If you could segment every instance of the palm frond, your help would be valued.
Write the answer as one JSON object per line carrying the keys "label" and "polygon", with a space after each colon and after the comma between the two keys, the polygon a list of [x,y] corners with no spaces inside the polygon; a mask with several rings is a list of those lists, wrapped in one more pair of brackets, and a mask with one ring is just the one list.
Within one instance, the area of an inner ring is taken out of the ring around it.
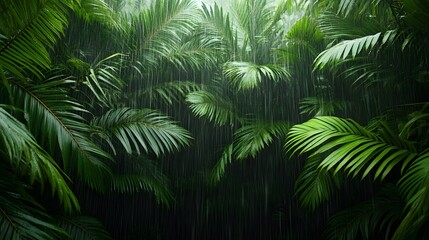
{"label": "palm frond", "polygon": [[[335,117],[323,116],[325,117],[317,117],[304,123],[293,126],[288,134],[288,139],[285,148],[289,151],[302,153],[309,152],[313,152],[311,156],[318,154],[329,153],[320,164],[319,167],[328,171],[334,169],[334,174],[340,171],[349,173],[354,177],[361,173],[363,178],[371,172],[374,172],[374,178],[384,179],[394,167],[401,164],[404,166],[417,157],[417,154],[410,144],[398,138],[392,139],[386,139],[366,129],[351,119],[343,119]],[[399,146],[392,144],[398,141],[402,144]]]}
{"label": "palm frond", "polygon": [[290,126],[290,123],[283,121],[256,121],[245,125],[238,129],[234,134],[234,155],[238,160],[244,159],[248,157],[253,157],[272,142],[276,138],[285,138]]}
{"label": "palm frond", "polygon": [[152,192],[155,196],[158,203],[162,203],[168,206],[173,200],[173,195],[170,189],[170,185],[168,177],[162,173],[158,165],[153,161],[147,159],[131,157],[133,158],[125,158],[124,161],[125,166],[121,173],[116,173],[114,174],[110,184],[112,191],[123,193],[132,193],[144,191]]}
{"label": "palm frond", "polygon": [[233,144],[231,144],[226,147],[222,153],[221,157],[213,168],[210,173],[209,179],[211,183],[215,183],[220,181],[224,174],[227,166],[232,163],[233,157]]}
{"label": "palm frond", "polygon": [[38,84],[16,81],[13,82],[13,93],[16,98],[22,101],[18,103],[24,109],[29,128],[41,145],[46,147],[51,154],[59,153],[62,158],[62,165],[67,174],[76,174],[85,183],[92,188],[101,191],[104,189],[105,179],[110,175],[110,171],[105,161],[111,158],[109,154],[105,152],[88,138],[91,131],[89,126],[79,114],[86,112],[82,106],[69,96],[63,88],[65,84],[74,83],[68,79],[65,79],[61,76],[55,76],[42,83]]}
{"label": "palm frond", "polygon": [[350,103],[343,101],[338,101],[321,98],[315,97],[307,97],[300,101],[300,106],[301,114],[305,113],[308,114],[312,114],[315,116],[324,116],[334,115],[338,109],[339,110],[342,111],[350,107]]}
{"label": "palm frond", "polygon": [[202,90],[198,91],[192,92],[186,95],[186,102],[188,102],[190,108],[195,115],[199,117],[206,117],[210,121],[222,126],[228,123],[234,126],[234,122],[240,118],[235,113],[233,104],[231,100],[225,96],[217,93],[213,95],[210,91]]}
{"label": "palm frond", "polygon": [[79,210],[79,205],[75,196],[68,186],[63,177],[63,173],[52,157],[37,143],[31,133],[26,129],[24,125],[2,108],[0,106],[0,145],[1,146],[0,154],[7,159],[13,168],[23,176],[28,176],[31,184],[32,182],[37,181],[41,184],[42,188],[46,183],[50,183],[50,189],[53,194],[57,194],[59,199],[66,211],[70,212],[75,209]]}
{"label": "palm frond", "polygon": [[381,38],[381,33],[380,32],[373,35],[366,36],[358,38],[351,40],[346,40],[339,43],[325,50],[317,56],[314,64],[316,68],[322,69],[326,66],[331,64],[335,64],[342,60],[346,59],[351,54],[352,58],[354,58],[360,53],[364,50],[370,50],[374,48],[377,44]]}
{"label": "palm frond", "polygon": [[27,71],[39,76],[43,75],[41,70],[49,68],[51,59],[47,49],[52,48],[57,39],[63,34],[64,27],[67,25],[68,21],[67,17],[68,13],[68,8],[73,6],[74,1],[69,0],[63,1],[49,0],[43,1],[9,0],[5,0],[0,3],[0,8],[2,11],[0,18],[0,64],[4,70],[8,71],[22,78]]}
{"label": "palm frond", "polygon": [[381,190],[379,195],[369,200],[345,209],[331,218],[325,231],[327,239],[336,240],[356,239],[360,237],[364,239],[371,239],[376,233],[383,234],[385,239],[390,239],[392,233],[391,231],[401,216],[404,205],[403,200],[399,197],[399,193],[396,186],[389,185]]}
{"label": "palm frond", "polygon": [[428,20],[429,22],[429,8],[427,2],[424,0],[404,0],[400,2],[403,3],[403,6],[406,12],[405,21],[408,25],[409,26],[420,31],[424,32],[428,30],[427,25]]}
{"label": "palm frond", "polygon": [[125,85],[124,81],[118,77],[119,67],[121,59],[117,60],[116,58],[123,58],[125,55],[118,53],[109,56],[95,63],[91,64],[86,63],[79,59],[73,58],[69,59],[68,63],[72,64],[77,70],[80,70],[79,77],[83,77],[82,83],[91,91],[92,95],[96,98],[96,102],[104,106],[111,106],[115,104],[111,102],[114,101],[115,93],[119,94],[119,92]]}
{"label": "palm frond", "polygon": [[46,210],[41,207],[29,194],[33,189],[24,182],[14,173],[14,169],[10,168],[3,160],[0,164],[0,239],[63,239],[66,235],[64,231],[53,223],[52,219],[46,214]]}
{"label": "palm frond", "polygon": [[237,86],[239,90],[246,90],[253,89],[259,86],[263,80],[267,79],[275,82],[282,81],[289,79],[290,75],[286,70],[281,67],[277,65],[270,64],[262,65],[258,65],[253,63],[247,62],[229,62],[224,64],[224,75],[231,79],[232,83]]}
{"label": "palm frond", "polygon": [[319,27],[321,31],[327,39],[350,40],[372,35],[386,30],[384,26],[373,19],[369,18],[364,18],[346,17],[336,14],[327,12],[329,13],[322,14],[317,20]]}
{"label": "palm frond", "polygon": [[400,190],[405,197],[407,202],[406,211],[406,215],[395,232],[393,239],[403,239],[411,232],[416,232],[427,219],[429,212],[429,190],[427,186],[429,185],[429,149],[427,149],[419,155],[405,172],[405,173],[399,182]]}
{"label": "palm frond", "polygon": [[406,139],[410,139],[412,137],[413,139],[418,138],[416,139],[421,139],[420,143],[424,145],[429,142],[429,114],[428,110],[423,110],[415,112],[414,112],[410,114],[409,119],[405,123],[403,127],[401,127],[401,131],[398,135]]}
{"label": "palm frond", "polygon": [[79,239],[92,239],[109,240],[111,239],[110,235],[100,221],[96,218],[87,216],[80,215],[76,216],[67,218],[63,217],[59,219],[58,225],[63,228],[68,235],[68,239],[72,240]]}
{"label": "palm frond", "polygon": [[234,138],[233,143],[227,146],[224,150],[220,158],[211,172],[209,178],[212,183],[218,182],[224,174],[227,166],[232,163],[233,160],[243,160],[250,157],[256,157],[257,154],[274,141],[275,138],[284,138],[286,135],[290,125],[288,122],[282,121],[257,121],[250,123],[248,123],[237,130],[234,134]]}
{"label": "palm frond", "polygon": [[302,56],[302,51],[305,51],[311,54],[311,56],[315,58],[320,52],[322,47],[323,35],[320,30],[315,21],[308,17],[304,17],[299,20],[290,28],[285,37],[288,44],[280,50],[283,54],[283,58],[293,64],[299,60]]}
{"label": "palm frond", "polygon": [[195,91],[199,91],[201,89],[200,85],[193,82],[187,81],[169,81],[171,82],[162,83],[152,86],[146,88],[141,91],[134,93],[131,99],[135,99],[134,96],[143,98],[147,98],[155,102],[161,102],[168,105],[175,103],[183,102],[187,94]]}
{"label": "palm frond", "polygon": [[101,132],[101,136],[110,142],[114,138],[119,141],[126,151],[131,154],[134,150],[140,155],[140,147],[147,153],[153,153],[157,156],[178,150],[182,147],[188,145],[191,138],[190,133],[178,125],[168,117],[156,111],[148,109],[137,109],[121,108],[111,110],[99,117],[94,118],[91,123],[93,126],[97,126]]}
{"label": "palm frond", "polygon": [[140,59],[141,65],[145,70],[145,72],[156,69],[161,58],[167,58],[170,54],[170,48],[181,43],[181,36],[191,35],[196,26],[196,9],[190,0],[177,1],[163,0],[159,0],[157,1],[153,1],[151,5],[147,10],[142,12],[134,21],[133,25],[134,46],[137,56],[141,57]]}
{"label": "palm frond", "polygon": [[304,167],[295,183],[296,193],[298,194],[298,198],[300,202],[304,207],[308,208],[313,211],[322,203],[328,200],[335,190],[339,188],[341,183],[343,179],[340,173],[335,175],[328,171],[319,167],[322,160],[321,156],[317,155],[310,158],[306,160]]}
{"label": "palm frond", "polygon": [[223,8],[215,3],[214,5],[210,6],[203,4],[201,11],[203,22],[203,26],[206,33],[212,39],[220,40],[222,46],[224,46],[219,49],[222,51],[226,51],[226,53],[232,53],[236,51],[236,47],[235,45],[233,29],[229,14],[223,10]]}
{"label": "palm frond", "polygon": [[180,44],[176,46],[169,46],[169,49],[165,52],[169,55],[165,55],[165,59],[169,62],[173,64],[178,68],[184,71],[189,71],[190,69],[195,71],[205,69],[209,69],[217,66],[218,59],[220,53],[218,43],[215,39],[211,39],[204,36],[206,30],[199,28],[194,35],[191,36]]}
{"label": "palm frond", "polygon": [[121,27],[118,23],[117,17],[113,9],[103,0],[79,0],[79,4],[76,4],[72,11],[79,17],[82,18],[85,22],[90,23],[94,21],[112,27],[119,28]]}

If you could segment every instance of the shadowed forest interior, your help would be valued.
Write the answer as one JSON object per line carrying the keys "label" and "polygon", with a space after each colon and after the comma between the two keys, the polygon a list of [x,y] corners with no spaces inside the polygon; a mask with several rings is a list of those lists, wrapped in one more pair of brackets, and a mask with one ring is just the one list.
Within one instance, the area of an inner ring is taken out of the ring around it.
{"label": "shadowed forest interior", "polygon": [[0,0],[0,239],[254,239],[408,239],[429,239],[429,50],[429,0],[225,0],[221,1],[165,0]]}

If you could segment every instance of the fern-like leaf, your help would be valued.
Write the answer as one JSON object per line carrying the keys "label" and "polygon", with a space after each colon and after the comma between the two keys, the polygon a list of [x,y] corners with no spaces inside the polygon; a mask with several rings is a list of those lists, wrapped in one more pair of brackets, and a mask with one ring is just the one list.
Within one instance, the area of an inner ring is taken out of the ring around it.
{"label": "fern-like leaf", "polygon": [[153,153],[158,157],[163,154],[173,152],[189,144],[191,137],[188,131],[177,125],[177,123],[171,120],[166,116],[156,111],[148,109],[137,109],[122,108],[110,110],[100,117],[94,118],[91,124],[98,127],[101,131],[101,136],[111,142],[113,138],[119,141],[126,151],[131,154],[135,150],[139,155],[141,147],[147,153]]}
{"label": "fern-like leaf", "polygon": [[42,70],[50,67],[50,56],[47,49],[52,48],[57,39],[63,34],[64,27],[68,24],[67,16],[69,7],[73,7],[74,1],[69,0],[63,1],[49,0],[45,1],[37,0],[33,1],[21,0],[5,0],[0,2],[0,8],[2,13],[0,17],[0,64],[4,70],[8,71],[22,78],[25,72],[29,71],[34,74],[39,76],[43,75]]}
{"label": "fern-like leaf", "polygon": [[247,62],[229,62],[224,64],[224,75],[231,79],[232,83],[237,86],[239,90],[246,90],[253,89],[259,86],[264,79],[270,80],[276,82],[289,79],[290,75],[286,70],[281,67],[277,65],[270,64],[264,65],[258,65],[253,63]]}
{"label": "fern-like leaf", "polygon": [[417,157],[417,153],[412,149],[402,148],[410,145],[405,143],[400,146],[393,145],[392,142],[400,140],[389,141],[389,139],[384,139],[376,134],[371,132],[352,120],[326,116],[312,119],[305,123],[296,125],[292,127],[288,135],[288,139],[285,146],[288,151],[304,153],[313,151],[312,155],[329,153],[320,164],[320,167],[328,171],[332,169],[336,173],[340,171],[349,173],[354,177],[360,173],[364,179],[370,172],[374,172],[374,178],[384,179],[393,168],[401,164],[405,165]]}
{"label": "fern-like leaf", "polygon": [[188,102],[190,108],[195,115],[199,117],[206,117],[210,121],[222,126],[228,123],[234,126],[234,122],[239,119],[235,113],[233,104],[231,100],[225,96],[218,94],[215,95],[208,91],[204,90],[188,93],[186,97],[186,102]]}
{"label": "fern-like leaf", "polygon": [[57,194],[60,201],[63,205],[66,211],[70,212],[75,209],[79,210],[79,205],[76,198],[64,179],[62,171],[54,160],[35,140],[30,132],[25,127],[25,126],[2,108],[0,106],[0,145],[1,146],[0,154],[7,158],[14,169],[21,174],[29,177],[31,183],[37,181],[42,185],[42,190],[46,183],[50,183],[50,190],[55,194]]}
{"label": "fern-like leaf", "polygon": [[105,161],[111,158],[109,154],[105,152],[89,138],[89,134],[92,132],[89,126],[79,114],[85,111],[82,106],[69,96],[63,87],[68,84],[73,82],[60,76],[55,76],[43,83],[37,84],[18,81],[13,82],[13,92],[17,99],[22,100],[19,103],[25,111],[25,117],[28,122],[29,128],[39,142],[52,153],[59,151],[63,161],[62,163],[66,172],[70,174],[75,174],[85,183],[92,188],[98,190],[103,191],[106,178],[111,174],[109,169]]}
{"label": "fern-like leaf", "polygon": [[110,235],[102,224],[98,219],[92,217],[86,216],[75,216],[67,218],[63,217],[59,219],[58,225],[63,228],[68,235],[68,239],[72,240],[79,239],[92,239],[109,240],[111,239]]}
{"label": "fern-like leaf", "polygon": [[321,161],[321,156],[313,156],[307,160],[301,173],[296,181],[296,192],[298,196],[300,203],[311,210],[315,210],[320,204],[328,200],[337,188],[339,188],[343,178],[340,174],[333,175],[332,172],[326,171],[325,169],[319,168]]}
{"label": "fern-like leaf", "polygon": [[328,223],[325,233],[329,240],[337,240],[357,239],[360,235],[364,239],[370,239],[377,230],[383,229],[385,239],[389,239],[391,236],[391,230],[400,218],[404,204],[403,200],[399,197],[399,193],[396,186],[389,185],[381,190],[379,195],[370,200],[366,201],[345,209],[331,218]]}

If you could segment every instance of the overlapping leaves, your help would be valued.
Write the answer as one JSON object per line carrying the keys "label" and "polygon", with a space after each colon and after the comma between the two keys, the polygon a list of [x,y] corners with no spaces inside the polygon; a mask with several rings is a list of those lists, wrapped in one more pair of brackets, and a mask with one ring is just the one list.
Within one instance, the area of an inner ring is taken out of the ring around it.
{"label": "overlapping leaves", "polygon": [[188,145],[191,137],[188,132],[166,116],[156,111],[148,109],[138,109],[121,108],[111,110],[100,117],[93,119],[92,124],[100,129],[100,135],[110,143],[115,139],[119,141],[128,154],[136,151],[139,155],[142,148],[145,153],[153,153],[158,157],[163,154],[173,152],[178,150],[182,147]]}
{"label": "overlapping leaves", "polygon": [[81,116],[85,111],[82,106],[69,96],[63,87],[66,84],[73,83],[68,79],[64,79],[61,75],[57,75],[40,84],[33,84],[28,82],[18,81],[13,82],[13,93],[20,101],[18,104],[22,106],[25,112],[25,117],[28,124],[29,128],[39,142],[44,146],[53,154],[60,151],[63,166],[65,171],[70,174],[75,174],[85,183],[92,188],[102,191],[104,188],[105,178],[110,175],[110,171],[105,162],[110,160],[110,155],[105,152],[88,137],[91,132],[89,126]]}

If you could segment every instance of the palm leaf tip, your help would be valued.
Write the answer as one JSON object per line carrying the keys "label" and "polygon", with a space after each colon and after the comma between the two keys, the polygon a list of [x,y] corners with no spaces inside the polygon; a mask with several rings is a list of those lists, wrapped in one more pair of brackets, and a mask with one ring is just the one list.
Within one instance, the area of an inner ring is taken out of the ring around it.
{"label": "palm leaf tip", "polygon": [[60,201],[67,212],[71,212],[74,210],[79,210],[79,205],[75,196],[64,179],[65,175],[51,156],[37,143],[32,134],[28,131],[24,125],[2,108],[0,106],[0,142],[5,148],[2,152],[6,158],[8,158],[10,163],[17,171],[26,176],[28,176],[31,182],[38,181],[41,185],[43,190],[46,183],[49,183],[51,191],[58,196]]}
{"label": "palm leaf tip", "polygon": [[97,126],[105,132],[102,136],[106,137],[110,141],[113,137],[118,140],[128,153],[135,151],[140,154],[141,148],[147,153],[153,152],[155,155],[160,156],[163,154],[176,151],[190,143],[191,137],[190,133],[168,117],[156,111],[148,109],[137,109],[121,108],[109,111],[101,117],[96,118],[92,121],[92,125]]}
{"label": "palm leaf tip", "polygon": [[48,48],[52,48],[57,39],[63,34],[64,28],[67,24],[68,9],[75,5],[73,0],[61,1],[52,0],[42,1],[10,0],[6,0],[1,3],[5,7],[6,11],[1,13],[0,22],[4,34],[0,41],[0,64],[4,70],[9,71],[17,76],[22,77],[25,72],[29,71],[37,76],[43,75],[41,70],[49,68],[51,60],[49,55]]}
{"label": "palm leaf tip", "polygon": [[228,123],[231,125],[234,125],[234,123],[237,118],[234,108],[233,104],[229,98],[220,94],[214,94],[208,91],[204,90],[192,92],[186,95],[186,100],[189,104],[189,106],[193,113],[199,117],[206,117],[210,121],[222,126]]}
{"label": "palm leaf tip", "polygon": [[228,62],[224,64],[224,75],[231,79],[232,83],[237,86],[239,90],[248,90],[253,89],[257,87],[261,84],[264,79],[267,79],[276,82],[283,80],[289,79],[290,75],[286,70],[281,67],[277,65],[270,64],[264,65],[258,65],[253,63],[247,62]]}
{"label": "palm leaf tip", "polygon": [[[416,153],[402,147],[408,145],[404,143],[399,146],[395,145],[391,140],[370,131],[352,120],[325,116],[312,119],[305,123],[296,125],[291,128],[285,148],[293,154],[297,152],[301,153],[312,152],[312,156],[319,154],[327,154],[319,166],[327,171],[332,169],[335,173],[341,171],[347,172],[354,177],[358,174],[362,174],[362,178],[366,176],[371,172],[375,173],[374,177],[383,179],[396,166],[416,157]],[[394,141],[401,141],[399,138]]]}

